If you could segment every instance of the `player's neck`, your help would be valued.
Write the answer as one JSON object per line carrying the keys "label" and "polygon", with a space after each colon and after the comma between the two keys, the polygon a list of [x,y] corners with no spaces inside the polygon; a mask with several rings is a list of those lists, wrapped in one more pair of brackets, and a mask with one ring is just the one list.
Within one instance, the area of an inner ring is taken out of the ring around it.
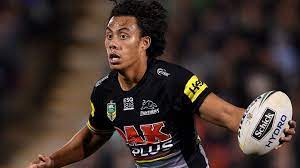
{"label": "player's neck", "polygon": [[122,90],[127,91],[131,90],[132,88],[136,86],[141,79],[142,79],[146,72],[147,68],[147,63],[148,57],[145,57],[147,58],[141,60],[133,65],[129,67],[125,70],[123,71],[119,71],[118,76],[118,80],[122,89]]}

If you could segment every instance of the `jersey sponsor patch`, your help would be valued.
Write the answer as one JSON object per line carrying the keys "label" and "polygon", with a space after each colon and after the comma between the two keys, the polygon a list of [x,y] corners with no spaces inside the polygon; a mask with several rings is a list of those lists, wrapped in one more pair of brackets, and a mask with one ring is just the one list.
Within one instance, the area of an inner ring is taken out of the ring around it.
{"label": "jersey sponsor patch", "polygon": [[167,72],[166,69],[160,68],[157,69],[157,74],[161,76],[162,75],[167,77],[171,74]]}
{"label": "jersey sponsor patch", "polygon": [[125,111],[130,110],[134,110],[134,104],[133,97],[125,97],[127,98],[123,98],[123,104],[124,106],[123,110]]}
{"label": "jersey sponsor patch", "polygon": [[193,75],[186,84],[185,86],[184,93],[184,94],[188,96],[191,101],[194,102],[197,98],[207,87],[207,85],[201,81],[200,81],[196,75]]}
{"label": "jersey sponsor patch", "polygon": [[[123,129],[116,127],[115,128],[120,135],[123,139],[130,147],[133,156],[136,157],[143,157],[156,155],[157,153],[166,151],[173,147],[172,137],[171,134],[166,133],[162,130],[165,126],[164,122],[162,121],[160,122],[149,124],[143,124],[138,127],[137,127],[133,125],[128,126],[124,126]],[[141,132],[142,134],[139,133]]]}

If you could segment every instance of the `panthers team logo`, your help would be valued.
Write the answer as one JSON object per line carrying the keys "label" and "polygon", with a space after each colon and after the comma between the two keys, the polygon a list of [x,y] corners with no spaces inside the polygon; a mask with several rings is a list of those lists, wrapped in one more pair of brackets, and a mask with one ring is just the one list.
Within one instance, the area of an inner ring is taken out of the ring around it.
{"label": "panthers team logo", "polygon": [[115,104],[112,100],[108,103],[107,104],[107,116],[111,121],[115,121],[114,120],[116,117],[116,102]]}
{"label": "panthers team logo", "polygon": [[141,116],[151,115],[159,113],[159,109],[157,105],[153,101],[149,100],[143,100],[141,109],[140,113],[140,117]]}
{"label": "panthers team logo", "polygon": [[157,106],[153,101],[149,100],[143,100],[141,110],[152,110],[156,108],[157,108]]}

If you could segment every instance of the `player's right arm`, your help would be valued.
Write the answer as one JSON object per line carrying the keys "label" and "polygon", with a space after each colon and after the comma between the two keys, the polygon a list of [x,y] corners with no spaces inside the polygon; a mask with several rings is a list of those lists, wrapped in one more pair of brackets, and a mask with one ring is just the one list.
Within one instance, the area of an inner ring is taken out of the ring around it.
{"label": "player's right arm", "polygon": [[46,156],[39,155],[39,159],[30,164],[29,168],[53,168],[62,167],[69,164],[79,161],[89,156],[102,146],[112,135],[112,133],[102,133],[104,134],[99,133],[95,134],[86,126],[80,130],[73,138],[60,149],[48,157]]}
{"label": "player's right arm", "polygon": [[105,142],[109,140],[115,130],[113,126],[107,117],[106,111],[105,96],[105,92],[101,89],[102,87],[101,82],[97,82],[92,93],[90,101],[91,109],[90,115],[87,123],[85,127],[83,128],[68,142],[60,149],[48,157],[40,155],[37,161],[35,161],[27,168],[51,168],[62,167],[69,164],[79,161],[89,156],[102,146]]}

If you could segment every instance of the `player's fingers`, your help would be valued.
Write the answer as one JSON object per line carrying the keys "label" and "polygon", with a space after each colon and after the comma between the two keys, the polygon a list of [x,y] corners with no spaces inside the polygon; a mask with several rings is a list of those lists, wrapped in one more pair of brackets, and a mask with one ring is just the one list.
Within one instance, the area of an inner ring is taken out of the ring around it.
{"label": "player's fingers", "polygon": [[281,144],[287,142],[291,141],[292,137],[292,135],[288,135],[284,137],[282,137],[280,138],[280,142]]}
{"label": "player's fingers", "polygon": [[38,156],[39,160],[43,161],[44,162],[45,162],[47,158],[44,156],[40,154]]}
{"label": "player's fingers", "polygon": [[40,161],[37,165],[38,165],[38,168],[44,168],[53,167],[53,163],[54,164],[50,157],[42,155],[38,155],[38,157]]}
{"label": "player's fingers", "polygon": [[286,136],[289,135],[295,135],[295,129],[294,128],[290,128],[288,129],[287,127],[285,130],[284,128],[284,133]]}
{"label": "player's fingers", "polygon": [[290,120],[288,124],[289,124],[290,128],[296,128],[296,121],[292,120]]}
{"label": "player's fingers", "polygon": [[47,168],[47,164],[44,162],[37,164],[37,167],[35,168]]}
{"label": "player's fingers", "polygon": [[30,165],[34,165],[39,163],[39,161],[34,161],[30,163]]}
{"label": "player's fingers", "polygon": [[38,164],[42,161],[39,159],[35,159],[37,160],[32,161],[28,167],[26,168],[38,168]]}
{"label": "player's fingers", "polygon": [[39,167],[40,168],[46,168],[47,166],[47,164],[46,163],[42,163],[38,165]]}
{"label": "player's fingers", "polygon": [[44,161],[41,165],[41,163],[37,164],[32,164],[27,168],[41,168],[45,167],[44,164],[45,164]]}
{"label": "player's fingers", "polygon": [[280,149],[278,148],[282,147],[282,144],[278,145],[276,148],[275,146],[275,150]]}
{"label": "player's fingers", "polygon": [[37,159],[30,163],[33,164],[37,164],[41,162],[41,160],[39,158]]}
{"label": "player's fingers", "polygon": [[37,168],[37,165],[33,164],[31,164],[27,167],[25,168]]}

